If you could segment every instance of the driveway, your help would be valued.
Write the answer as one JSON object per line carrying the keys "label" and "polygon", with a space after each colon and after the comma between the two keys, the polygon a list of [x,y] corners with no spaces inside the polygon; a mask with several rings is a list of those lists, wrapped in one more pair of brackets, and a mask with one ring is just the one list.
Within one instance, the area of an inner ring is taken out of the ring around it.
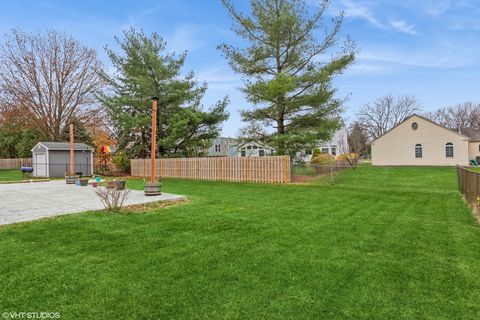
{"label": "driveway", "polygon": [[[95,193],[95,189],[92,186],[82,187],[74,185],[67,185],[64,180],[54,180],[56,181],[29,183],[7,184],[0,184],[0,225],[15,223],[66,214],[76,213],[86,211],[103,209],[103,205]],[[185,196],[176,195],[164,193],[159,196],[154,196],[146,197],[142,191],[135,190],[131,190],[125,205],[143,204],[151,202],[164,201],[173,201],[186,199]]]}

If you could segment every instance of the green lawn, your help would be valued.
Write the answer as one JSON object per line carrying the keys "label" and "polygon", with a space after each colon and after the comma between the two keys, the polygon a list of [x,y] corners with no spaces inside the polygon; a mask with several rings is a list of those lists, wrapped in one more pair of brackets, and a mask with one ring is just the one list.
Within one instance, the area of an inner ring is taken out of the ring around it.
{"label": "green lawn", "polygon": [[[0,311],[59,311],[63,319],[253,319],[479,319],[480,312],[480,229],[456,189],[455,168],[383,168],[361,167],[341,172],[334,185],[326,182],[315,185],[279,185],[239,184],[169,180],[164,183],[164,191],[188,195],[191,203],[143,213],[116,215],[87,213],[5,227],[0,230]],[[130,188],[142,188],[142,181],[129,181]]]}
{"label": "green lawn", "polygon": [[0,182],[5,181],[18,181],[23,179],[23,177],[22,172],[18,169],[10,169],[8,170],[0,170]]}

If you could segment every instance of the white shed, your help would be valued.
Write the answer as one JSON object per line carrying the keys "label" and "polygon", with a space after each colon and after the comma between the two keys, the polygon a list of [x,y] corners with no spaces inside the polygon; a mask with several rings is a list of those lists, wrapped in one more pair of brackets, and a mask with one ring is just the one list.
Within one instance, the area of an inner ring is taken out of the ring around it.
{"label": "white shed", "polygon": [[[63,177],[70,167],[70,144],[62,142],[39,142],[32,150],[32,158],[33,176],[38,177]],[[74,143],[74,169],[75,173],[84,176],[91,176],[93,173],[93,147],[83,143]]]}

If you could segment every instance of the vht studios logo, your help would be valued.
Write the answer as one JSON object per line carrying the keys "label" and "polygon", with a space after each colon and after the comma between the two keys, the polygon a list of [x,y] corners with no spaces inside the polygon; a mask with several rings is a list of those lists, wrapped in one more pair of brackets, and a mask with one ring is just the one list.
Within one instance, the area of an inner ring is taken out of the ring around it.
{"label": "vht studios logo", "polygon": [[2,318],[5,319],[59,319],[60,317],[60,313],[58,312],[53,312],[49,311],[43,312],[27,312],[21,311],[23,312],[3,312],[2,314]]}

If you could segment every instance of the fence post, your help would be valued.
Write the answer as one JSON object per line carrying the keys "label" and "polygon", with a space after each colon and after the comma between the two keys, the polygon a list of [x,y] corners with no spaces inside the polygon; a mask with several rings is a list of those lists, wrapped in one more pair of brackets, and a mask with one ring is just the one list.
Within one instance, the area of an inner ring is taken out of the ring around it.
{"label": "fence post", "polygon": [[478,191],[478,173],[474,173],[475,179],[474,197],[474,202],[477,203]]}
{"label": "fence post", "polygon": [[462,192],[461,187],[461,175],[460,177],[461,173],[460,166],[458,165],[456,166],[457,178],[457,187],[460,192]]}

